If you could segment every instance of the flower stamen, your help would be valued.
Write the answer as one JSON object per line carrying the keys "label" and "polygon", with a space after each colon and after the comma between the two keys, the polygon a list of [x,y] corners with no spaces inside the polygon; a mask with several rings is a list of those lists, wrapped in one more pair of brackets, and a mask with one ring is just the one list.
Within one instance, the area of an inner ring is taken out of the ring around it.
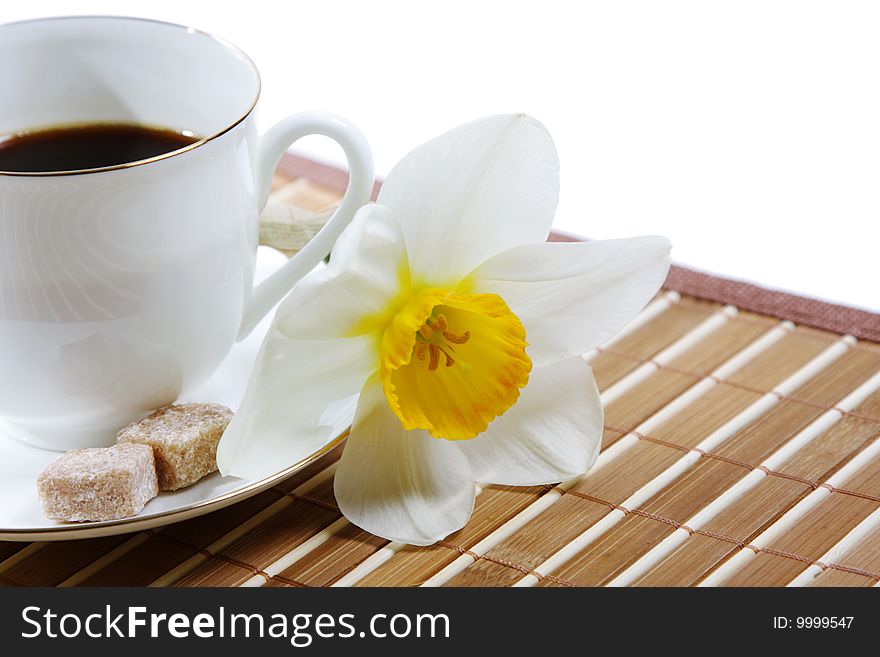
{"label": "flower stamen", "polygon": [[451,345],[462,345],[468,342],[471,337],[470,330],[460,334],[450,330],[447,318],[443,313],[427,318],[419,328],[414,351],[416,358],[420,360],[425,360],[427,354],[431,354],[428,367],[429,371],[436,371],[439,366],[440,352],[445,356],[445,367],[452,367],[456,362],[452,355],[453,349]]}
{"label": "flower stamen", "polygon": [[442,333],[443,337],[448,341],[454,344],[458,344],[459,345],[467,343],[470,338],[470,331],[466,331],[460,335],[453,332],[449,330],[443,330]]}
{"label": "flower stamen", "polygon": [[447,330],[448,326],[447,319],[444,314],[438,314],[431,324],[431,327],[434,332],[442,334]]}
{"label": "flower stamen", "polygon": [[406,430],[423,429],[436,438],[463,440],[472,438],[483,432],[491,421],[506,411],[518,398],[520,389],[526,385],[532,365],[526,351],[525,331],[519,319],[499,296],[491,294],[461,294],[440,288],[426,288],[413,296],[396,314],[383,333],[381,347],[382,363],[381,375],[383,388],[388,405]]}
{"label": "flower stamen", "polygon": [[430,371],[434,371],[438,368],[439,364],[439,358],[440,350],[438,346],[434,343],[430,343],[429,347],[430,357],[428,368]]}
{"label": "flower stamen", "polygon": [[416,357],[420,360],[425,360],[426,355],[429,346],[428,343],[421,342],[416,345],[415,352]]}

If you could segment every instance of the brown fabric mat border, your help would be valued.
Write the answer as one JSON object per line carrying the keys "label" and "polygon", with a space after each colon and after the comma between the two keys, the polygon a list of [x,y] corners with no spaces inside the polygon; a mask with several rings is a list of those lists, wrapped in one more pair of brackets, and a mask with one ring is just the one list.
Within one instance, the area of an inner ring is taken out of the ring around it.
{"label": "brown fabric mat border", "polygon": [[880,343],[880,314],[872,313],[864,310],[780,291],[764,288],[756,284],[724,278],[678,266],[673,266],[668,276],[666,286],[686,295],[734,305],[742,310],[780,318],[841,334],[850,334],[857,338]]}
{"label": "brown fabric mat border", "polygon": [[[880,342],[880,314],[782,291],[765,288],[755,284],[723,277],[698,271],[677,265],[672,265],[664,287],[688,296],[731,305],[743,310],[791,321],[800,324],[841,334],[849,334],[859,339]],[[289,178],[306,178],[318,184],[342,192],[347,185],[348,173],[336,167],[288,153],[282,159],[278,168],[279,173]],[[554,231],[549,241],[583,241],[579,237]],[[372,193],[374,200],[382,183],[378,180]]]}

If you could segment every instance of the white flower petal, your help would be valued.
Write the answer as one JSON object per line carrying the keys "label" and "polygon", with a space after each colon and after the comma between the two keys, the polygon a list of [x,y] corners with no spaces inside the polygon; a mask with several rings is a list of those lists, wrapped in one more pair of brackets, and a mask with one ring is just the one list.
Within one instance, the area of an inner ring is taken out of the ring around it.
{"label": "white flower petal", "polygon": [[536,366],[584,353],[611,338],[632,319],[658,291],[668,273],[670,244],[666,238],[648,236],[626,239],[571,243],[536,244],[516,247],[496,256],[479,266],[471,275],[475,292],[499,294],[524,324],[529,345],[528,352]]}
{"label": "white flower petal", "polygon": [[473,439],[459,443],[470,463],[475,480],[482,482],[510,485],[536,485],[558,482],[586,473],[598,457],[603,431],[603,410],[592,371],[580,356],[576,356],[534,370],[516,405],[491,423],[486,431]]}
{"label": "white flower petal", "polygon": [[491,117],[466,124],[428,142],[405,156],[386,177],[379,195],[379,202],[392,208],[403,228],[414,279],[436,286],[453,287],[462,277],[487,258],[515,245],[544,241],[549,233],[558,198],[558,157],[550,135],[541,123],[526,115],[505,115]]}
{"label": "white flower petal", "polygon": [[217,450],[217,463],[222,474],[243,477],[258,477],[273,473],[293,464],[317,450],[331,438],[332,427],[323,425],[321,418],[328,406],[358,393],[364,383],[377,369],[376,336],[368,335],[351,338],[321,341],[293,341],[272,328],[263,345],[243,400],[235,416],[223,435]]}
{"label": "white flower petal", "polygon": [[405,431],[399,420],[390,410],[377,380],[370,380],[362,392],[351,434],[345,447],[334,481],[335,496],[341,510],[351,522],[372,533],[385,538],[418,545],[432,544],[462,527],[471,516],[476,487],[467,460],[454,442],[434,438],[424,431]]}
{"label": "white flower petal", "polygon": [[399,292],[401,288],[409,286],[409,273],[403,236],[400,226],[387,207],[370,204],[361,208],[335,244],[329,265],[312,273],[298,283],[279,308],[276,323],[279,331],[292,338],[304,340],[316,340],[345,337],[361,332],[363,319],[382,311]]}

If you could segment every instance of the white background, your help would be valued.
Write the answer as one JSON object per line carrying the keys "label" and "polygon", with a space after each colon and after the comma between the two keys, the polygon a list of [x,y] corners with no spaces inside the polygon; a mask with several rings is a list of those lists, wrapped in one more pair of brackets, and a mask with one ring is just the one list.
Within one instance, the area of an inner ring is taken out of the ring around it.
{"label": "white background", "polygon": [[[524,110],[544,121],[556,139],[562,165],[562,193],[556,227],[595,238],[661,233],[673,239],[675,260],[701,268],[872,309],[880,309],[880,273],[875,254],[880,236],[880,5],[868,2],[752,1],[575,2],[571,0],[402,2],[348,0],[197,2],[177,0],[79,1],[32,0],[3,6],[0,20],[14,20],[47,15],[93,13],[138,15],[192,25],[227,38],[253,56],[263,75],[263,125],[293,110],[328,109],[348,116],[364,130],[373,145],[378,173],[386,172],[407,150],[457,124],[484,114]],[[336,163],[342,156],[332,147],[318,140],[299,143],[297,150]]]}

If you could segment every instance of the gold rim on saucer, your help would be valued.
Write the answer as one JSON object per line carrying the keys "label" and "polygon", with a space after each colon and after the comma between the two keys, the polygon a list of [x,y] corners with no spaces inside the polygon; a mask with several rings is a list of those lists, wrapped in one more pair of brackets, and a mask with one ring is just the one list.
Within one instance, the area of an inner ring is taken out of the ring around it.
{"label": "gold rim on saucer", "polygon": [[55,526],[36,528],[6,529],[0,527],[0,541],[44,541],[86,539],[135,532],[188,519],[221,509],[234,503],[239,502],[263,491],[314,463],[338,446],[350,434],[347,429],[318,450],[296,463],[274,474],[231,491],[175,509],[147,515],[142,515],[108,521],[59,524]]}

